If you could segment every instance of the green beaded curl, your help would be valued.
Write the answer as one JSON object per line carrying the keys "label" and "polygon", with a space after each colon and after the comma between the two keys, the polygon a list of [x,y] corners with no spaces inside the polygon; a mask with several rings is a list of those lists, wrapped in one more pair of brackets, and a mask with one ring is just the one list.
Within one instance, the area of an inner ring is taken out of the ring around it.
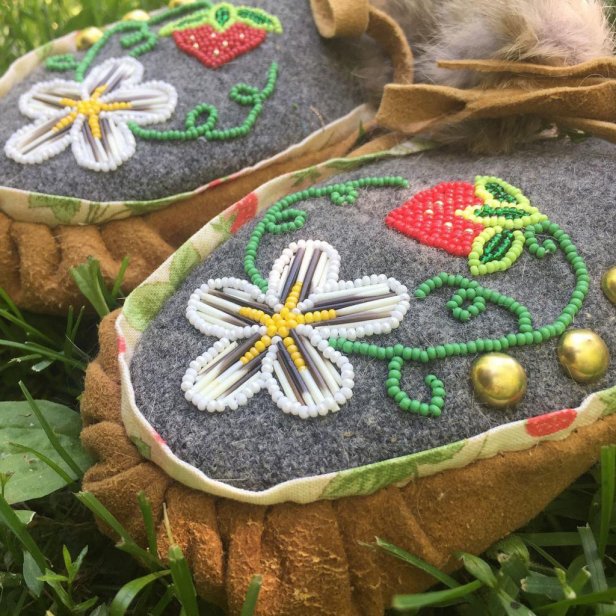
{"label": "green beaded curl", "polygon": [[[229,94],[229,98],[240,105],[253,107],[240,126],[224,129],[215,128],[218,121],[218,111],[215,106],[205,103],[200,104],[195,107],[187,114],[185,122],[185,130],[159,130],[144,128],[133,122],[128,123],[129,128],[137,137],[150,141],[183,141],[194,140],[202,137],[210,141],[223,141],[235,139],[246,136],[254,126],[263,109],[264,102],[274,94],[278,76],[278,64],[273,62],[268,71],[266,86],[261,90],[255,87],[240,83],[233,86]],[[200,124],[196,124],[202,115],[207,119]]]}
{"label": "green beaded curl", "polygon": [[153,50],[158,42],[159,34],[150,28],[172,18],[184,14],[211,7],[212,3],[207,0],[199,0],[193,3],[164,11],[145,22],[132,20],[119,22],[107,29],[104,34],[86,53],[80,62],[71,54],[54,55],[47,59],[45,65],[48,70],[58,72],[75,71],[75,80],[81,83],[85,79],[85,75],[96,58],[112,37],[119,33],[125,33],[119,42],[124,49],[132,48],[128,54],[133,57],[138,57]]}
{"label": "green beaded curl", "polygon": [[264,217],[255,227],[248,241],[245,252],[244,269],[250,280],[265,293],[269,284],[256,267],[256,258],[261,240],[266,233],[279,234],[296,231],[304,226],[308,215],[305,211],[291,208],[295,204],[310,199],[328,197],[334,205],[340,206],[354,204],[359,196],[359,189],[371,187],[408,187],[408,181],[400,177],[375,177],[355,180],[323,187],[314,187],[286,196],[270,207]]}
{"label": "green beaded curl", "polygon": [[[389,374],[386,382],[387,392],[398,404],[402,410],[414,412],[427,416],[438,416],[443,407],[445,396],[444,386],[440,381],[437,393],[433,374],[426,378],[426,383],[432,387],[432,398],[429,404],[411,399],[400,387],[403,365],[407,362],[426,364],[451,357],[461,357],[477,353],[505,351],[510,348],[537,345],[562,335],[571,324],[582,306],[589,289],[590,280],[586,264],[567,234],[555,223],[546,220],[525,229],[529,254],[540,259],[560,248],[573,271],[576,279],[576,285],[567,305],[552,324],[536,328],[533,324],[533,319],[529,310],[513,298],[482,286],[476,281],[457,275],[442,273],[421,283],[415,291],[415,297],[421,301],[439,288],[450,287],[459,289],[446,304],[456,320],[466,322],[484,312],[490,303],[507,310],[517,318],[518,330],[493,339],[482,338],[466,342],[460,342],[424,347],[411,347],[400,344],[385,347],[372,344],[357,344],[342,338],[329,338],[329,345],[344,353],[354,353],[382,360],[389,360]],[[540,245],[536,238],[537,233],[551,236]]]}

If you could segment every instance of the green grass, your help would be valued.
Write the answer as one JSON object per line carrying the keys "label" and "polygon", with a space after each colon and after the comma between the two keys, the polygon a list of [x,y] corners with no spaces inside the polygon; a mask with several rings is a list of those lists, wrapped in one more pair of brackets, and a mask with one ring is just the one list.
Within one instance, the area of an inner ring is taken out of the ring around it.
{"label": "green grass", "polygon": [[[54,459],[19,444],[19,450],[49,464],[68,486],[45,497],[11,505],[4,499],[6,486],[16,478],[0,473],[0,614],[33,616],[86,614],[92,616],[200,614],[215,616],[222,612],[197,598],[189,568],[173,537],[173,529],[166,520],[171,547],[164,564],[158,557],[150,507],[143,493],[138,498],[148,534],[148,546],[138,546],[116,519],[92,495],[80,493],[79,467],[51,432],[50,450],[58,454]],[[432,592],[396,597],[393,612],[429,614],[455,614],[580,616],[616,613],[616,446],[603,449],[601,464],[582,477],[524,529],[494,546],[480,558],[460,553],[462,570],[452,577],[381,539],[364,549],[383,551],[431,574],[437,584]],[[90,261],[72,273],[98,317],[73,312],[61,317],[47,317],[20,311],[0,289],[0,400],[31,400],[33,414],[45,429],[46,419],[34,400],[51,400],[77,410],[86,365],[96,354],[96,332],[99,318],[121,303],[121,279],[110,289],[103,288],[96,264]],[[158,0],[44,0],[0,0],[0,75],[20,54],[75,29],[112,22],[133,8],[155,9],[163,4]],[[257,603],[261,580],[257,575],[247,590],[242,616],[251,616]],[[122,539],[117,546],[97,531],[92,512],[106,521]]]}

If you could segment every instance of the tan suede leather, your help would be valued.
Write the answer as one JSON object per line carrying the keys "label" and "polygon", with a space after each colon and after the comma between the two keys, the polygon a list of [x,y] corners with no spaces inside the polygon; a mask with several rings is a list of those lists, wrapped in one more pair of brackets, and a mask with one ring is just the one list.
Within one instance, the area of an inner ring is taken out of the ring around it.
{"label": "tan suede leather", "polygon": [[166,532],[162,525],[162,505],[166,505],[173,532],[190,564],[199,594],[229,610],[229,614],[239,614],[247,587],[254,573],[264,576],[256,614],[264,616],[381,616],[395,594],[422,591],[435,582],[425,574],[372,547],[377,535],[449,572],[460,566],[452,555],[457,549],[479,554],[496,541],[529,521],[568,485],[597,461],[601,445],[616,442],[616,414],[577,431],[563,441],[545,442],[529,450],[501,455],[412,482],[403,488],[389,487],[371,495],[300,505],[289,503],[263,507],[216,498],[178,484],[152,463],[142,457],[126,435],[120,419],[120,392],[114,324],[117,312],[106,317],[100,325],[100,355],[88,368],[82,401],[83,443],[99,460],[84,477],[83,489],[94,493],[142,544],[146,541],[136,496],[143,489],[151,501],[157,526],[160,557],[166,555]]}

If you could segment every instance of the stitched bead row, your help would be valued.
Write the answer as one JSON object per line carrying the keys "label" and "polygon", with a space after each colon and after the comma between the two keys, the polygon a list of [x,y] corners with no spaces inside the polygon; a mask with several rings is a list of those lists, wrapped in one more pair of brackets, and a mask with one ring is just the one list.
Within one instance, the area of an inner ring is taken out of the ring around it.
{"label": "stitched bead row", "polygon": [[364,178],[344,183],[323,187],[313,187],[287,196],[280,200],[270,207],[264,217],[255,227],[247,244],[244,261],[244,268],[251,281],[265,292],[268,288],[268,282],[262,276],[256,266],[256,256],[263,236],[267,233],[273,234],[291,232],[302,228],[306,221],[307,214],[299,210],[287,209],[299,202],[316,198],[329,197],[335,205],[354,204],[358,195],[358,189],[369,187],[408,187],[408,181],[400,177],[377,177],[375,178]]}
{"label": "stitched bead row", "polygon": [[[252,129],[263,109],[263,104],[274,92],[278,76],[278,64],[273,62],[268,71],[267,83],[263,90],[244,84],[236,84],[231,90],[229,95],[230,99],[244,106],[252,105],[252,109],[240,126],[226,129],[216,129],[215,126],[218,120],[218,110],[212,105],[204,103],[198,105],[188,113],[185,122],[185,130],[171,130],[163,131],[143,128],[133,123],[129,123],[129,127],[136,136],[145,140],[156,141],[193,140],[203,137],[209,141],[219,141],[235,139],[246,136]],[[205,113],[209,114],[207,120],[200,125],[196,124],[198,117]]]}
{"label": "stitched bead row", "polygon": [[149,26],[158,24],[170,18],[185,13],[211,7],[211,3],[206,0],[200,0],[189,5],[180,6],[166,11],[151,18],[148,22],[130,21],[119,22],[105,31],[104,35],[88,50],[80,62],[71,54],[54,55],[47,59],[45,65],[48,70],[60,72],[65,72],[69,70],[75,70],[75,80],[82,83],[91,64],[108,42],[115,34],[125,32],[129,33],[120,40],[121,45],[126,48],[136,45],[143,41],[141,45],[135,47],[128,53],[135,58],[153,50],[157,43],[159,38],[157,33],[149,29]]}
{"label": "stitched bead row", "polygon": [[[563,334],[581,308],[589,289],[590,278],[584,261],[569,237],[557,224],[547,220],[528,227],[525,232],[529,238],[535,238],[537,233],[549,234],[557,243],[576,276],[575,288],[567,305],[553,323],[534,329],[531,315],[527,308],[512,298],[483,287],[476,281],[467,279],[460,275],[441,273],[419,285],[415,293],[417,299],[424,299],[436,289],[444,287],[455,287],[459,289],[447,305],[452,310],[460,308],[465,300],[475,300],[480,297],[506,309],[518,318],[518,333],[511,333],[496,339],[481,338],[470,342],[452,343],[426,347],[410,347],[400,344],[384,347],[373,344],[353,342],[344,338],[329,338],[329,343],[332,347],[345,353],[354,353],[382,360],[391,360],[397,357],[403,360],[427,364],[435,360],[493,351],[504,351],[511,347],[537,345]],[[453,314],[462,321],[475,316],[472,304],[467,310],[467,319],[461,311]],[[475,303],[477,314],[483,311]],[[542,258],[535,250],[534,256]]]}

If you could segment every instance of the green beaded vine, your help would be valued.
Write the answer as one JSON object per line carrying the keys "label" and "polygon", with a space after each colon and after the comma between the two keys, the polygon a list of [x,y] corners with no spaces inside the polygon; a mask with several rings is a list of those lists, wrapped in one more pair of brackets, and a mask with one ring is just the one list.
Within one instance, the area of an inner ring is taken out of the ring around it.
{"label": "green beaded vine", "polygon": [[[151,141],[194,140],[202,137],[210,141],[220,141],[234,139],[246,136],[254,126],[263,109],[264,102],[271,97],[275,90],[278,74],[278,67],[277,63],[272,63],[268,72],[266,85],[262,90],[246,84],[235,84],[229,94],[229,98],[240,105],[253,107],[242,124],[235,127],[224,129],[217,129],[218,111],[214,105],[203,103],[196,106],[187,115],[185,121],[185,130],[162,130],[147,129],[132,122],[128,123],[129,128],[137,137]],[[204,114],[207,119],[200,124],[196,124]]]}
{"label": "green beaded vine", "polygon": [[250,280],[265,293],[269,284],[256,267],[256,258],[261,240],[266,233],[279,234],[300,230],[305,224],[308,214],[302,210],[291,208],[291,206],[303,201],[317,198],[328,197],[332,203],[338,206],[354,204],[359,196],[358,190],[362,188],[375,187],[408,187],[408,181],[400,177],[371,177],[318,188],[314,187],[284,197],[269,208],[262,221],[258,223],[250,237],[245,250],[244,268]]}
{"label": "green beaded vine", "polygon": [[[542,259],[561,250],[575,275],[576,284],[568,302],[558,317],[548,325],[536,328],[531,312],[513,298],[480,285],[477,281],[443,272],[424,281],[415,289],[415,298],[422,300],[443,288],[457,289],[446,304],[453,317],[463,324],[484,313],[491,305],[507,310],[517,319],[518,330],[495,338],[479,338],[475,340],[442,344],[433,346],[409,346],[402,344],[384,346],[339,338],[329,338],[330,347],[346,354],[356,354],[388,362],[388,376],[385,382],[387,393],[398,405],[401,410],[427,417],[440,417],[445,404],[446,394],[444,383],[432,373],[424,380],[431,393],[429,402],[423,402],[408,395],[401,386],[404,368],[407,363],[427,364],[453,357],[462,357],[478,353],[505,351],[511,348],[537,345],[560,336],[572,323],[582,306],[589,289],[590,279],[585,262],[567,233],[556,224],[546,219],[525,228],[526,249],[533,258]],[[243,267],[253,283],[265,292],[268,284],[255,265],[260,243],[265,233],[280,234],[297,230],[305,225],[307,212],[290,207],[307,199],[327,197],[336,205],[354,204],[358,197],[358,188],[391,186],[406,187],[409,182],[399,177],[367,178],[319,188],[311,188],[285,197],[274,204],[256,226],[247,243]],[[541,243],[538,235],[547,236]]]}
{"label": "green beaded vine", "polygon": [[120,43],[123,48],[127,49],[131,48],[129,55],[133,57],[138,57],[153,50],[157,45],[159,38],[159,34],[150,28],[156,26],[169,19],[175,18],[188,13],[212,7],[212,3],[207,0],[197,0],[196,2],[186,5],[181,5],[154,16],[147,21],[123,21],[116,24],[107,29],[104,34],[87,52],[80,62],[71,54],[65,54],[52,56],[47,59],[45,65],[48,70],[58,72],[75,71],[75,80],[79,82],[83,81],[88,70],[101,51],[116,34],[123,34]]}

